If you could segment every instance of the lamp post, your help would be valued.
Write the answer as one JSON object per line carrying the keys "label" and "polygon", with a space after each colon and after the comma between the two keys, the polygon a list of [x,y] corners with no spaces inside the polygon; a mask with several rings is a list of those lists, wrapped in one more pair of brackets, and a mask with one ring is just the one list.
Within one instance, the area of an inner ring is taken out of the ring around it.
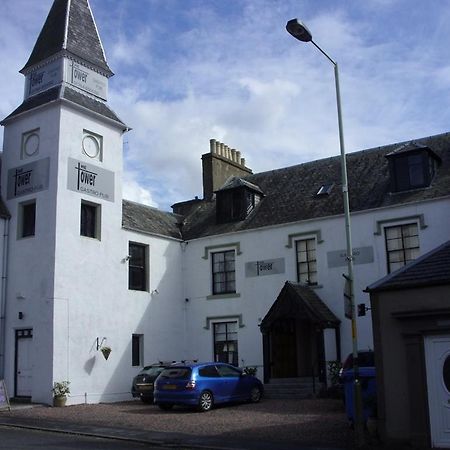
{"label": "lamp post", "polygon": [[347,267],[348,273],[345,277],[348,283],[348,292],[350,300],[352,339],[354,381],[353,391],[354,411],[354,423],[356,435],[356,442],[358,446],[362,446],[364,442],[364,431],[361,388],[359,380],[358,351],[356,313],[354,293],[353,257],[351,235],[351,228],[348,187],[346,159],[344,140],[339,78],[338,64],[321,48],[313,41],[311,32],[304,24],[296,19],[292,19],[287,22],[286,29],[292,36],[302,42],[310,42],[333,64],[334,69],[339,132],[341,163],[341,174],[346,236],[346,251]]}

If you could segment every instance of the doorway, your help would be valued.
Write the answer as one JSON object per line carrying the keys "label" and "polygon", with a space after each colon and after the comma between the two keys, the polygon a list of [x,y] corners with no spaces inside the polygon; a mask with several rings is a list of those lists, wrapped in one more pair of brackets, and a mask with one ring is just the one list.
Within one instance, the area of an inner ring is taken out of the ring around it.
{"label": "doorway", "polygon": [[32,329],[26,329],[22,330],[16,330],[15,335],[15,386],[14,393],[15,397],[27,398],[31,398],[32,392],[32,346],[33,342],[32,338],[33,336]]}
{"label": "doorway", "polygon": [[429,410],[432,447],[446,448],[450,448],[450,335],[440,335],[424,337],[425,353]]}

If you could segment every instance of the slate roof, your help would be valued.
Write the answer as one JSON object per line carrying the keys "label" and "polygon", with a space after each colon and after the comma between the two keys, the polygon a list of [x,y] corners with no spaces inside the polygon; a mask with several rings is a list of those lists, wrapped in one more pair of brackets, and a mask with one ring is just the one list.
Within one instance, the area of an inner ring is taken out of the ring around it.
{"label": "slate roof", "polygon": [[57,86],[31,97],[27,98],[23,103],[4,119],[0,124],[3,124],[13,117],[30,110],[48,103],[62,99],[63,99],[88,109],[93,112],[113,120],[123,125],[124,129],[128,128],[109,106],[105,103],[88,96],[68,87]]}
{"label": "slate roof", "polygon": [[179,224],[182,219],[182,217],[169,212],[165,212],[149,206],[140,204],[127,200],[123,200],[122,207],[122,224],[123,228],[134,231],[164,236],[179,239],[181,239],[180,227]]}
{"label": "slate roof", "polygon": [[369,286],[366,290],[368,292],[374,292],[390,290],[406,289],[437,285],[450,284],[450,240],[435,249],[425,254],[403,267]]}
{"label": "slate roof", "polygon": [[[183,228],[183,238],[188,239],[234,232],[343,214],[343,208],[340,156],[336,156],[281,169],[249,175],[243,179],[261,188],[265,196],[244,221],[216,224],[216,209],[214,200],[201,202],[193,207],[186,219],[186,224]],[[350,209],[353,212],[429,200],[450,195],[450,132],[412,141],[384,146],[347,154],[347,165],[349,189]],[[406,144],[426,145],[442,160],[430,187],[395,193],[390,193],[390,178],[387,155]],[[334,187],[329,195],[317,196],[318,191],[322,185],[334,183]]]}
{"label": "slate roof", "polygon": [[287,281],[281,290],[276,300],[262,321],[260,325],[262,331],[269,329],[272,324],[278,319],[283,318],[299,318],[308,319],[314,323],[320,324],[323,328],[335,327],[341,322],[320,298],[312,288],[306,285]]}
{"label": "slate roof", "polygon": [[21,72],[25,72],[28,68],[60,52],[65,51],[86,61],[92,64],[103,71],[106,75],[111,76],[113,73],[107,64],[105,56],[92,13],[87,0],[55,0],[48,15],[45,23],[37,39],[36,43],[28,60]]}

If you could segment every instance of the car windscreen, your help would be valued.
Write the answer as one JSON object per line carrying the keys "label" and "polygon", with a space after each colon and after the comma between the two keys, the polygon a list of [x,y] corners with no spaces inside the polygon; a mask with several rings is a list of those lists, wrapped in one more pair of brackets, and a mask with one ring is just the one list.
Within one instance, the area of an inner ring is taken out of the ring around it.
{"label": "car windscreen", "polygon": [[178,379],[189,379],[191,375],[192,370],[188,367],[179,367],[175,368],[167,368],[162,371],[160,376],[161,378]]}

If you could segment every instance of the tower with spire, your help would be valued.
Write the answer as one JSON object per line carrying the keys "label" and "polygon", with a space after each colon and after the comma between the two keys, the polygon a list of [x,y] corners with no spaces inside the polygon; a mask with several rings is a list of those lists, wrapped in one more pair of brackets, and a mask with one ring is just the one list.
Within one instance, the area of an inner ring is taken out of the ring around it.
{"label": "tower with spire", "polygon": [[[104,361],[98,359],[99,345],[111,346],[111,311],[123,310],[121,296],[110,280],[120,280],[126,290],[126,273],[120,263],[128,252],[127,242],[121,233],[122,209],[122,135],[129,129],[107,104],[108,80],[112,76],[88,0],[55,0],[28,60],[20,72],[25,76],[24,98],[22,103],[1,122],[4,127],[4,151],[2,161],[2,194],[11,216],[8,235],[8,273],[5,311],[7,322],[0,337],[3,344],[1,364],[10,394],[17,397],[31,397],[33,401],[50,403],[52,382],[66,379],[72,382],[73,403],[83,402],[80,392],[104,392],[103,386],[95,386],[93,372],[106,379]],[[88,399],[98,402],[100,397]]]}

